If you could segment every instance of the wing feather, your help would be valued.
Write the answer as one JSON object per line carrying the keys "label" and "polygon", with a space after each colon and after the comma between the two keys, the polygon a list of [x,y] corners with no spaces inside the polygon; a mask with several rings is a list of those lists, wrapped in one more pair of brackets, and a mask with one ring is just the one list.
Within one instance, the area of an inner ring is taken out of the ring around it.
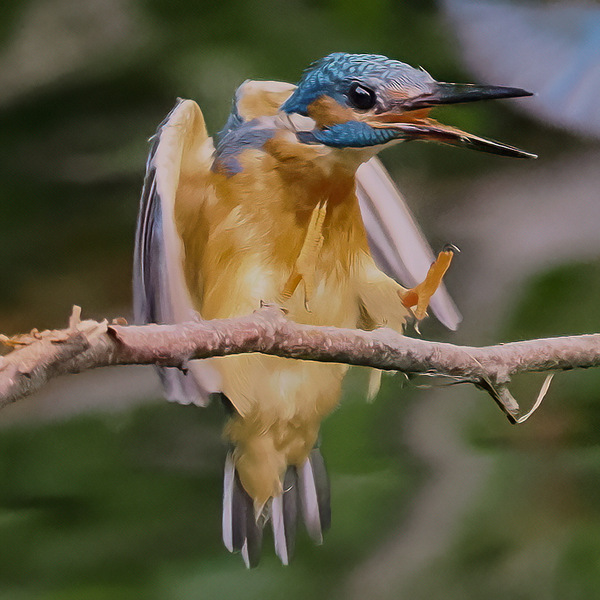
{"label": "wing feather", "polygon": [[[359,167],[356,178],[357,183],[356,190],[362,216],[368,236],[371,253],[378,267],[388,275],[407,287],[413,287],[424,280],[431,263],[435,260],[434,254],[412,215],[402,196],[378,158],[373,158]],[[456,329],[461,320],[461,316],[443,284],[433,296],[430,306],[437,318],[447,327],[452,330]]]}
{"label": "wing feather", "polygon": [[[202,156],[203,147],[211,144],[206,131],[202,114],[197,104],[190,100],[180,100],[159,127],[154,136],[146,166],[146,172],[138,216],[134,257],[134,318],[137,323],[176,323],[193,319],[196,315],[185,281],[183,269],[184,251],[182,242],[177,232],[174,214],[177,191],[181,175],[188,169],[208,168],[198,157]],[[176,368],[157,367],[167,398],[186,404],[193,403],[204,406],[208,403],[209,394],[219,390],[216,372],[207,361],[195,361],[189,364],[191,376]]]}

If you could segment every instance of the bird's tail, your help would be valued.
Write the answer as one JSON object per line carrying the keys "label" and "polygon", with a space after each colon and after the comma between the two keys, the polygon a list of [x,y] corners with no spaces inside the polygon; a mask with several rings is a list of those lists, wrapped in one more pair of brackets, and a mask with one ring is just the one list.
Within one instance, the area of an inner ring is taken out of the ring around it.
{"label": "bird's tail", "polygon": [[301,467],[289,466],[284,477],[282,495],[272,498],[269,511],[257,522],[254,511],[253,501],[241,485],[231,452],[227,455],[224,476],[223,521],[223,542],[230,552],[240,551],[247,567],[256,567],[259,561],[262,543],[263,528],[267,521],[271,520],[276,553],[284,565],[288,565],[294,551],[298,519],[301,513],[307,531],[316,544],[323,543],[323,534],[329,527],[331,522],[330,493],[329,481],[323,458],[319,450],[315,448]]}

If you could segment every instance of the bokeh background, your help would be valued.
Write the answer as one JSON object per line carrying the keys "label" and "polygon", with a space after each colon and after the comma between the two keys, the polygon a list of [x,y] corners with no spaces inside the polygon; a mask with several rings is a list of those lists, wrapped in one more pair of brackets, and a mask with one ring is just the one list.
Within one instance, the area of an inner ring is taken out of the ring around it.
{"label": "bokeh background", "polygon": [[[225,122],[234,89],[246,78],[296,80],[310,62],[332,51],[377,52],[426,68],[436,79],[518,85],[538,92],[536,98],[448,108],[440,112],[440,119],[540,154],[538,161],[520,161],[417,142],[386,151],[382,158],[403,190],[435,249],[450,241],[462,248],[447,283],[465,318],[459,333],[449,334],[432,320],[422,325],[424,337],[478,345],[538,336],[600,332],[600,202],[600,108],[600,6],[593,2],[432,1],[272,0],[210,2],[195,0],[9,0],[0,9],[0,331],[6,334],[65,325],[72,304],[81,304],[85,317],[130,317],[132,239],[149,137],[179,96],[197,99],[213,132]],[[380,397],[372,405],[365,404],[366,373],[358,369],[350,373],[342,406],[323,424],[323,448],[332,478],[333,526],[322,547],[314,547],[302,533],[292,567],[283,568],[275,558],[268,535],[260,568],[246,572],[239,557],[227,554],[220,541],[221,472],[225,448],[219,432],[224,416],[219,405],[204,410],[165,403],[151,368],[135,367],[96,371],[55,381],[44,391],[0,412],[0,600],[256,598],[571,599],[600,598],[600,372],[560,373],[540,411],[523,426],[511,427],[488,396],[463,386],[423,388],[398,376],[386,376]],[[513,392],[525,407],[532,402],[543,379],[531,376],[515,382]]]}

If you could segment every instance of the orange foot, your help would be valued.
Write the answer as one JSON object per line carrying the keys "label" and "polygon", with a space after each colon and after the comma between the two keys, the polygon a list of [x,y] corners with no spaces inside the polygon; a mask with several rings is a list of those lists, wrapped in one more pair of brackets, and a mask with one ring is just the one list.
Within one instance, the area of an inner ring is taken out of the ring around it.
{"label": "orange foot", "polygon": [[435,262],[431,265],[424,281],[413,288],[404,292],[399,293],[402,303],[405,307],[410,309],[416,306],[413,313],[418,322],[426,316],[430,300],[433,295],[441,284],[443,278],[451,263],[454,253],[459,250],[451,245],[447,249],[440,252]]}

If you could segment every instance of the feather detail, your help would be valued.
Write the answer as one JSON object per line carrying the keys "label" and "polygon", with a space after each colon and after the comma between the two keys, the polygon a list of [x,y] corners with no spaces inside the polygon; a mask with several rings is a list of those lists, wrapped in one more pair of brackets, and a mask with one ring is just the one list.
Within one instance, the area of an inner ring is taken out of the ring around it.
{"label": "feather detail", "polygon": [[251,568],[257,566],[259,562],[262,544],[262,524],[258,524],[254,516],[253,501],[242,487],[235,469],[235,465],[232,453],[230,451],[226,458],[224,473],[223,513],[222,521],[223,541],[226,548],[231,552],[241,551],[242,556],[247,567]]}
{"label": "feather detail", "polygon": [[256,523],[253,511],[250,508],[252,505],[251,499],[240,486],[241,491],[245,494],[248,501],[246,513],[246,538],[242,550],[242,556],[247,568],[254,568],[259,565],[262,546],[263,531],[263,527]]}
{"label": "feather detail", "polygon": [[236,539],[234,543],[234,531],[239,532],[239,527],[234,526],[233,521],[234,508],[233,507],[233,500],[235,480],[235,468],[232,453],[229,452],[226,458],[224,470],[223,510],[222,519],[222,532],[223,542],[225,546],[230,552],[239,551],[241,547]]}
{"label": "feather detail", "polygon": [[[134,320],[139,323],[174,323],[190,320],[196,317],[191,296],[185,281],[182,266],[184,251],[182,241],[177,231],[175,220],[175,205],[177,192],[182,180],[201,166],[207,167],[203,152],[213,146],[206,131],[202,114],[197,104],[190,100],[180,100],[160,126],[152,139],[138,216],[134,261]],[[203,406],[208,403],[210,393],[218,391],[218,374],[207,361],[195,362],[189,365],[191,375],[177,369],[156,367],[168,399],[186,404],[194,403]]]}
{"label": "feather detail", "polygon": [[308,533],[315,543],[319,544],[323,543],[323,533],[328,530],[331,524],[330,491],[329,480],[322,456],[318,449],[313,449],[305,462],[298,470],[299,478],[299,486],[301,505],[304,523]]}
{"label": "feather detail", "polygon": [[273,498],[271,508],[271,516],[275,548],[276,553],[284,565],[288,565],[292,557],[295,545],[298,514],[298,484],[296,468],[289,466],[286,472],[282,494]]}

